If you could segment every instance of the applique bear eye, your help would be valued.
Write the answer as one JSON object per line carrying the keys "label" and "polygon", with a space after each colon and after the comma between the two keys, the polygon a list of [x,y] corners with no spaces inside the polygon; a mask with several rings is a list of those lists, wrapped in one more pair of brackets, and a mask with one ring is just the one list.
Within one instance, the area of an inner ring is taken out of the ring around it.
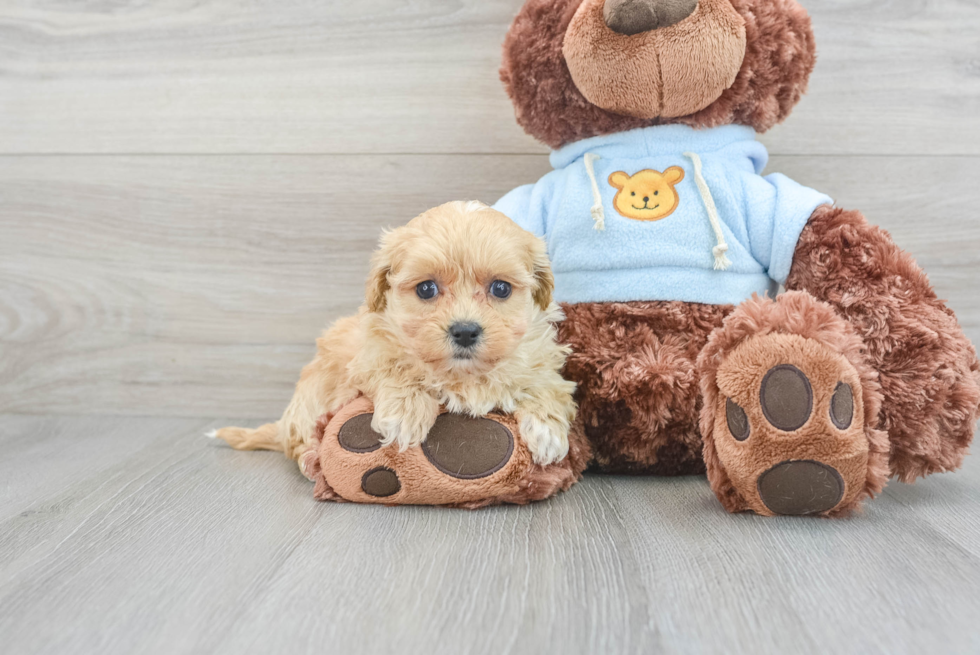
{"label": "applique bear eye", "polygon": [[419,283],[416,287],[416,292],[419,298],[423,300],[430,300],[434,298],[438,295],[438,286],[434,281],[430,280]]}

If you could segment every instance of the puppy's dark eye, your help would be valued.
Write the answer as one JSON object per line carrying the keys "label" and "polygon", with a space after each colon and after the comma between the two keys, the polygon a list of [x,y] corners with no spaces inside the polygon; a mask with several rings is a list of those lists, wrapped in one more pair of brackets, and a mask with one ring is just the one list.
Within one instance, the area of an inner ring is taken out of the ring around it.
{"label": "puppy's dark eye", "polygon": [[419,298],[425,300],[430,300],[434,298],[438,295],[438,286],[434,281],[430,280],[419,283],[416,287],[416,292]]}
{"label": "puppy's dark eye", "polygon": [[506,299],[512,294],[512,287],[510,283],[500,280],[495,280],[490,286],[490,294],[499,299]]}
{"label": "puppy's dark eye", "polygon": [[654,194],[655,196],[659,195],[659,191],[655,191]]}
{"label": "puppy's dark eye", "polygon": [[631,192],[631,196],[635,196],[636,194],[636,192]]}

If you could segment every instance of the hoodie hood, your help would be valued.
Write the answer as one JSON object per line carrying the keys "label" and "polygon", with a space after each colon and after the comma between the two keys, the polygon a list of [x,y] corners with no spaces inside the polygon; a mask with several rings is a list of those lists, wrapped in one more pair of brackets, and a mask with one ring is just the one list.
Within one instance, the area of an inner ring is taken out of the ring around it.
{"label": "hoodie hood", "polygon": [[590,138],[571,143],[551,153],[550,162],[553,168],[562,169],[574,163],[588,153],[592,153],[604,159],[633,159],[678,154],[689,151],[704,155],[722,150],[734,151],[742,150],[747,158],[751,161],[754,172],[759,175],[768,164],[768,153],[763,145],[756,140],[756,134],[751,128],[737,125],[730,125],[714,128],[697,130],[685,125],[673,124],[634,129],[626,132]]}

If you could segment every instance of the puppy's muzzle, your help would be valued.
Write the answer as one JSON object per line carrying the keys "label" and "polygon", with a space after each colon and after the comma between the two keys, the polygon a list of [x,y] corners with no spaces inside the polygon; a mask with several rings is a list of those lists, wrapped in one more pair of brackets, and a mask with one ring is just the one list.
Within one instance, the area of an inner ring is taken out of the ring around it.
{"label": "puppy's muzzle", "polygon": [[448,329],[449,334],[455,346],[464,349],[471,349],[477,344],[483,332],[482,328],[478,323],[470,322],[455,322]]}

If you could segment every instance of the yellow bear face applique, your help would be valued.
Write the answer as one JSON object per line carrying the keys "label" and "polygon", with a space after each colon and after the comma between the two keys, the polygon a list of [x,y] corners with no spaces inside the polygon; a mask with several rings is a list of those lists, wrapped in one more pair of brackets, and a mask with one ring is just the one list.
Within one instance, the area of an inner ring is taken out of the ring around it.
{"label": "yellow bear face applique", "polygon": [[619,190],[613,202],[616,211],[626,218],[644,221],[654,221],[662,219],[673,213],[679,204],[679,196],[674,186],[684,179],[685,174],[683,169],[675,165],[662,172],[646,169],[631,176],[621,171],[612,173],[608,179],[610,185]]}

